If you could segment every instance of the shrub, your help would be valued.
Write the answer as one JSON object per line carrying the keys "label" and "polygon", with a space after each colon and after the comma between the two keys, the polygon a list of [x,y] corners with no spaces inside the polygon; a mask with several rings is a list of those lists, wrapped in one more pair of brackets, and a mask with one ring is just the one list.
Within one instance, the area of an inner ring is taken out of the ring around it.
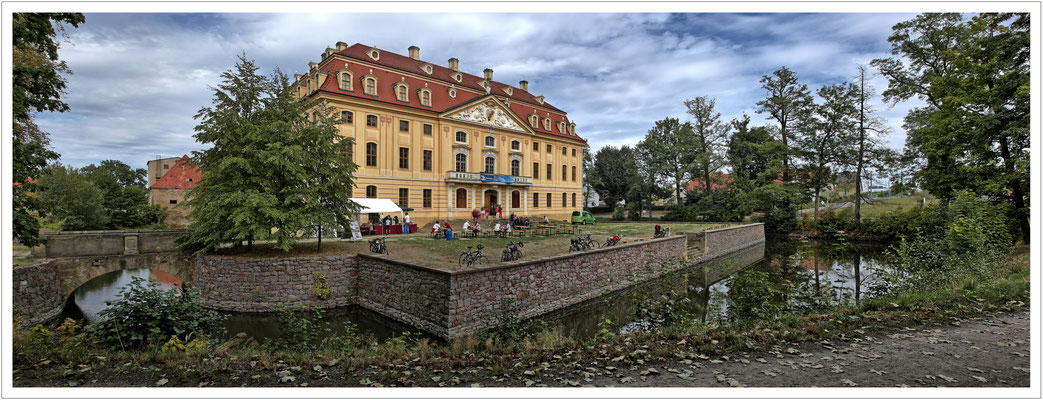
{"label": "shrub", "polygon": [[191,336],[206,338],[219,333],[219,327],[224,318],[219,313],[204,306],[197,290],[187,283],[183,284],[181,289],[162,289],[155,280],[133,277],[131,283],[120,290],[117,300],[106,302],[109,307],[98,314],[103,319],[94,326],[97,338],[103,342],[123,348],[134,348],[167,342],[171,336],[187,338]]}

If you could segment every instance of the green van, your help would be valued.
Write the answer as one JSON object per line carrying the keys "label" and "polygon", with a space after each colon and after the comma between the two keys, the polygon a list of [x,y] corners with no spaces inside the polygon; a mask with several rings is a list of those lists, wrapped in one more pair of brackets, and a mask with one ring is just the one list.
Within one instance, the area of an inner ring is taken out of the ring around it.
{"label": "green van", "polygon": [[579,223],[585,225],[589,223],[592,224],[596,224],[596,219],[587,211],[573,211],[571,218],[571,223],[575,224]]}

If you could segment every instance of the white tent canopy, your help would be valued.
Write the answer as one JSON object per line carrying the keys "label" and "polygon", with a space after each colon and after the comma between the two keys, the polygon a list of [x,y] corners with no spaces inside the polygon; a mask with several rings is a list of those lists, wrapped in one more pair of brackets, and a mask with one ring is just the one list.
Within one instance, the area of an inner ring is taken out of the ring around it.
{"label": "white tent canopy", "polygon": [[389,199],[369,198],[351,198],[351,200],[360,205],[361,207],[359,214],[379,213],[381,214],[386,213],[403,213],[402,209]]}

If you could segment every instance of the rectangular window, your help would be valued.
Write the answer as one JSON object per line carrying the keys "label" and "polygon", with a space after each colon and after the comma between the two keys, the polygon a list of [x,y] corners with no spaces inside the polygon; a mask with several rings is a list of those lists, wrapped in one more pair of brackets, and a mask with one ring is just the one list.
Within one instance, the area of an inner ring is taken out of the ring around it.
{"label": "rectangular window", "polygon": [[562,149],[562,154],[563,156],[567,155],[567,147],[563,146]]}
{"label": "rectangular window", "polygon": [[533,208],[538,208],[539,206],[539,193],[534,192],[533,195]]}
{"label": "rectangular window", "polygon": [[366,187],[366,197],[369,198],[376,198],[377,196],[377,187],[372,185]]}
{"label": "rectangular window", "polygon": [[347,145],[347,156],[350,160],[354,161],[353,156],[354,143],[352,142]]}
{"label": "rectangular window", "polygon": [[177,200],[175,199],[171,199],[170,201],[169,199],[169,204],[171,205],[175,205],[177,204]]}
{"label": "rectangular window", "polygon": [[551,144],[547,144],[546,147],[546,151],[547,153],[551,153],[552,151],[552,146]]}
{"label": "rectangular window", "polygon": [[546,164],[546,179],[548,180],[552,180],[552,164]]}
{"label": "rectangular window", "polygon": [[550,193],[546,193],[546,199],[547,207],[550,208],[552,207],[552,194]]}
{"label": "rectangular window", "polygon": [[367,115],[367,121],[366,123],[368,127],[376,127],[378,126],[377,117],[376,115]]}
{"label": "rectangular window", "polygon": [[377,144],[372,142],[366,144],[366,165],[373,167],[377,166]]}
{"label": "rectangular window", "polygon": [[408,189],[406,188],[400,188],[399,191],[399,201],[397,205],[401,207],[408,207]]}
{"label": "rectangular window", "polygon": [[562,165],[562,170],[561,179],[564,180],[566,179],[567,175],[567,167],[566,165]]}
{"label": "rectangular window", "polygon": [[539,179],[539,163],[533,163],[533,172],[532,170],[533,179]]}
{"label": "rectangular window", "polygon": [[169,164],[163,164],[163,169],[169,169]]}
{"label": "rectangular window", "polygon": [[432,151],[430,150],[424,150],[423,153],[423,169],[426,171],[431,171],[432,169]]}
{"label": "rectangular window", "polygon": [[433,127],[431,124],[424,124],[423,127],[423,134],[426,135],[432,135]]}
{"label": "rectangular window", "polygon": [[539,152],[539,143],[537,142],[533,142],[533,151]]}
{"label": "rectangular window", "polygon": [[342,111],[341,114],[341,121],[344,123],[349,124],[353,124],[353,112],[349,111]]}
{"label": "rectangular window", "polygon": [[409,169],[409,149],[405,147],[400,147],[400,168],[405,169]]}
{"label": "rectangular window", "polygon": [[562,206],[563,208],[567,207],[567,195],[566,193],[562,193],[561,200]]}
{"label": "rectangular window", "polygon": [[432,206],[432,189],[423,189],[423,207],[426,208],[431,208]]}
{"label": "rectangular window", "polygon": [[576,150],[574,147],[572,150],[572,154],[571,154],[574,158],[576,155]]}
{"label": "rectangular window", "polygon": [[408,132],[409,130],[409,121],[405,120],[400,120],[399,130],[403,132]]}

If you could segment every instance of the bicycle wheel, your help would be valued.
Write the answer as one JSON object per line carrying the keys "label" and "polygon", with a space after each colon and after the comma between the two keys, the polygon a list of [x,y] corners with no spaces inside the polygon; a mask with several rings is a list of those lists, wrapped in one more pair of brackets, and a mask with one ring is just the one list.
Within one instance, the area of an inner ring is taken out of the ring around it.
{"label": "bicycle wheel", "polygon": [[463,254],[462,252],[459,258],[459,266],[463,267],[465,263],[466,264],[470,264],[468,261],[468,255],[465,251]]}
{"label": "bicycle wheel", "polygon": [[383,254],[388,255],[389,255],[389,250],[387,246],[385,244],[383,247],[382,245],[382,250]]}
{"label": "bicycle wheel", "polygon": [[478,258],[477,262],[481,265],[490,263],[489,258],[483,255],[479,257]]}

